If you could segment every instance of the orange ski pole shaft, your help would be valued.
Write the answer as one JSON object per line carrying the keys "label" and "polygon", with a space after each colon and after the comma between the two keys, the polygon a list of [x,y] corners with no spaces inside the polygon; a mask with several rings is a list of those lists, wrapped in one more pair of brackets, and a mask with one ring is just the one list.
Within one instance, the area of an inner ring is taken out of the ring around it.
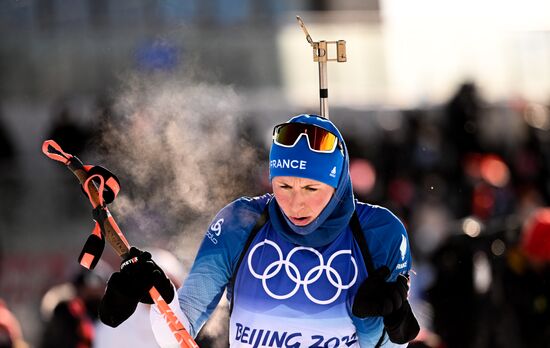
{"label": "orange ski pole shaft", "polygon": [[[50,158],[66,165],[69,170],[76,176],[88,195],[94,208],[101,205],[101,198],[95,183],[91,180],[88,180],[89,176],[81,161],[76,157],[64,152],[58,144],[52,140],[46,140],[43,144],[42,149],[43,153]],[[155,287],[153,287],[148,291],[151,296],[181,348],[199,348],[199,347]],[[105,238],[118,255],[122,258],[127,257],[130,246],[116,222],[106,206],[102,209],[105,209],[107,216],[102,226],[105,233]]]}

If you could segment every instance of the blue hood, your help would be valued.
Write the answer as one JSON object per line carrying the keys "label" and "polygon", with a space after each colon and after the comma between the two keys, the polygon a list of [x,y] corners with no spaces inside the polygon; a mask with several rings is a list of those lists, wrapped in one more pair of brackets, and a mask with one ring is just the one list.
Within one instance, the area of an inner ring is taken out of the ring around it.
{"label": "blue hood", "polygon": [[272,199],[269,204],[269,208],[270,221],[275,229],[291,242],[299,245],[311,247],[320,247],[328,244],[335,240],[342,230],[347,227],[355,208],[354,199],[349,171],[349,155],[343,138],[339,131],[331,121],[316,115],[304,115],[294,116],[289,122],[313,124],[329,130],[338,136],[344,149],[344,158],[342,170],[335,192],[328,204],[316,219],[306,226],[297,226],[290,222],[277,204],[276,199]]}

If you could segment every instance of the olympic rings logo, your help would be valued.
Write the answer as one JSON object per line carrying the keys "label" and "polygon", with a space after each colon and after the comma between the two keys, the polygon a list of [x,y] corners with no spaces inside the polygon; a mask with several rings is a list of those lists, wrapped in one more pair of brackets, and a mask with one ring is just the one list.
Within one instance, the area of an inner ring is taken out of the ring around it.
{"label": "olympic rings logo", "polygon": [[[348,289],[355,284],[358,274],[358,270],[356,262],[351,254],[351,250],[341,250],[332,254],[325,265],[322,254],[310,247],[296,247],[291,250],[285,259],[279,246],[272,241],[267,239],[257,244],[250,250],[247,261],[249,270],[254,277],[261,280],[264,291],[271,297],[278,300],[282,300],[287,299],[295,295],[302,286],[307,297],[313,302],[317,304],[324,305],[332,303],[338,298],[342,291]],[[252,259],[256,250],[265,245],[269,245],[273,247],[278,256],[278,260],[274,261],[266,267],[262,274],[255,271],[252,265]],[[283,295],[279,295],[270,290],[267,284],[267,280],[276,276],[281,270],[284,265],[286,274],[296,285],[289,293]],[[324,300],[317,299],[309,292],[309,286],[314,283],[321,277],[324,272],[330,283],[335,287],[337,291],[331,298]],[[303,279],[298,267],[290,261],[293,255],[299,251],[307,251],[316,255],[319,260],[319,265],[314,267],[306,273]],[[352,280],[347,284],[343,284],[341,275],[331,265],[335,258],[349,253],[354,269],[354,275]]]}

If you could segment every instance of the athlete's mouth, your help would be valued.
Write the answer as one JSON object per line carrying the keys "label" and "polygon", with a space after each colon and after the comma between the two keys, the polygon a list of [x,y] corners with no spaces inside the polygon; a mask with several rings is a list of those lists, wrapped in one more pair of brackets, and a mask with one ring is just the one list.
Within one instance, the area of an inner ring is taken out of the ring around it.
{"label": "athlete's mouth", "polygon": [[292,223],[296,225],[301,226],[307,225],[310,221],[310,217],[306,216],[307,217],[289,217]]}

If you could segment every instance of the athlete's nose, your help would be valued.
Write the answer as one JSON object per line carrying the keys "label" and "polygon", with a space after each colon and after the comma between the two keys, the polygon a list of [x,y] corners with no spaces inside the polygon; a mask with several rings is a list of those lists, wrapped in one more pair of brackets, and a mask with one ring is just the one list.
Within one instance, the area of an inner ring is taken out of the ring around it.
{"label": "athlete's nose", "polygon": [[292,192],[290,200],[290,205],[291,215],[295,217],[299,217],[299,213],[304,209],[305,205],[304,195],[299,190]]}

